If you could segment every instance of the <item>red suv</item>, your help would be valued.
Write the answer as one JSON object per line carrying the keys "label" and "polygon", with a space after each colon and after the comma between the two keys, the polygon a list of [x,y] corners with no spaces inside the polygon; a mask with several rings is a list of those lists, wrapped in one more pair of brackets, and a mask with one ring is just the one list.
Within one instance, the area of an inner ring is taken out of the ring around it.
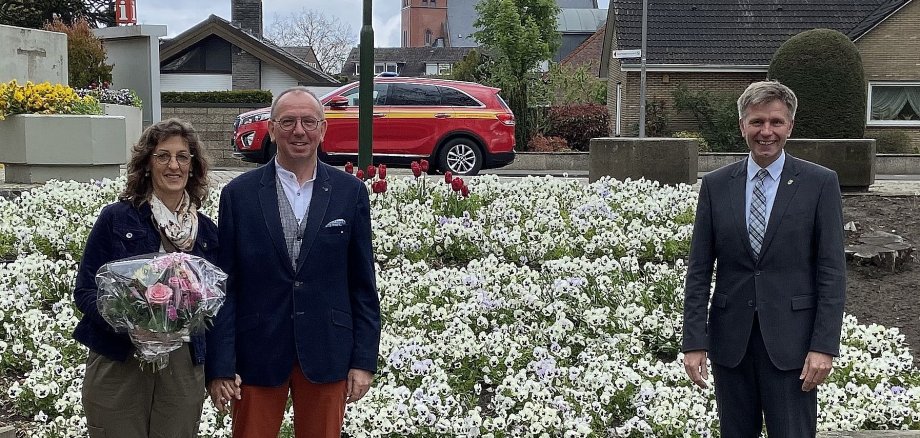
{"label": "red suv", "polygon": [[[514,161],[515,117],[498,93],[499,89],[474,83],[438,79],[395,77],[376,77],[374,81],[373,144],[373,158],[376,163],[403,164],[423,158],[437,164],[438,170],[461,175],[475,175],[480,169],[500,167]],[[321,98],[328,126],[324,141],[320,148],[320,159],[331,164],[342,164],[348,161],[357,161],[358,143],[358,81],[336,89]],[[269,107],[240,114],[235,121],[233,139],[234,155],[250,162],[265,163],[275,154],[275,147],[268,135]]]}

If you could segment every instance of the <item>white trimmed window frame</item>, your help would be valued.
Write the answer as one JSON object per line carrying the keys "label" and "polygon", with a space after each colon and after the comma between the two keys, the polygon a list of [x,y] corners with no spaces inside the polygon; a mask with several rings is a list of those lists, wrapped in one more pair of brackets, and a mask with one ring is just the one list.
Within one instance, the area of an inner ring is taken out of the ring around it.
{"label": "white trimmed window frame", "polygon": [[916,120],[880,120],[872,119],[872,96],[874,87],[895,86],[920,87],[920,81],[877,81],[868,83],[866,114],[866,120],[867,126],[878,127],[920,127],[920,119]]}

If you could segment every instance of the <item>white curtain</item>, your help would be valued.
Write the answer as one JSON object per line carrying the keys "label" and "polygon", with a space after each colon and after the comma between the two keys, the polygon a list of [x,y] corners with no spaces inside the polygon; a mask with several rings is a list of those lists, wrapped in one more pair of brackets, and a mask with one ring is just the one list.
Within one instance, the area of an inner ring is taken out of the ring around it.
{"label": "white curtain", "polygon": [[905,87],[905,93],[907,96],[907,100],[916,115],[920,117],[920,86],[913,86],[909,87]]}
{"label": "white curtain", "polygon": [[[904,106],[908,99],[907,87],[901,86],[872,86],[872,101],[872,120],[894,120]],[[920,88],[916,90],[920,93]],[[917,99],[919,104],[920,99]]]}

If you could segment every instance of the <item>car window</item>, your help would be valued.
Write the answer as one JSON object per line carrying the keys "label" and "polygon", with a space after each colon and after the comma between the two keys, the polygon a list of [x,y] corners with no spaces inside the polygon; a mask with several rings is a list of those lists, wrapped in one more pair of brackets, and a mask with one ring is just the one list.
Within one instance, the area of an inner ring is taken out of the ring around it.
{"label": "car window", "polygon": [[439,105],[441,97],[437,87],[429,85],[415,84],[392,84],[386,99],[386,105],[409,106],[432,106]]}
{"label": "car window", "polygon": [[482,105],[480,103],[462,91],[453,88],[445,87],[438,87],[441,93],[441,105],[450,106],[470,106],[477,107]]}
{"label": "car window", "polygon": [[[385,100],[387,89],[389,84],[375,84],[373,92],[374,105],[383,105]],[[359,87],[356,87],[340,95],[348,99],[348,106],[359,106]]]}

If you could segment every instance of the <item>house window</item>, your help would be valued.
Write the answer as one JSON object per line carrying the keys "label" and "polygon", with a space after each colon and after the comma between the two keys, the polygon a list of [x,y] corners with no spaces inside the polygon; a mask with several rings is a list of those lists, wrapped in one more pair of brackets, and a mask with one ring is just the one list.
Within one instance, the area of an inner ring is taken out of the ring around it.
{"label": "house window", "polygon": [[868,117],[867,124],[877,126],[920,126],[920,83],[914,82],[883,82],[869,84],[869,99],[867,111]]}
{"label": "house window", "polygon": [[425,43],[426,45],[430,45],[432,42],[432,33],[430,29],[426,29],[425,34]]}
{"label": "house window", "polygon": [[[397,63],[389,62],[379,62],[374,64],[374,75],[379,74],[385,71],[388,72],[398,73],[398,67]],[[355,75],[360,75],[360,65],[357,63],[355,63]]]}
{"label": "house window", "polygon": [[387,62],[383,63],[377,62],[379,63],[375,63],[374,70],[374,75],[379,74],[383,72],[389,72],[398,73],[397,63]]}
{"label": "house window", "polygon": [[451,71],[452,65],[448,63],[426,63],[426,75],[450,75]]}

